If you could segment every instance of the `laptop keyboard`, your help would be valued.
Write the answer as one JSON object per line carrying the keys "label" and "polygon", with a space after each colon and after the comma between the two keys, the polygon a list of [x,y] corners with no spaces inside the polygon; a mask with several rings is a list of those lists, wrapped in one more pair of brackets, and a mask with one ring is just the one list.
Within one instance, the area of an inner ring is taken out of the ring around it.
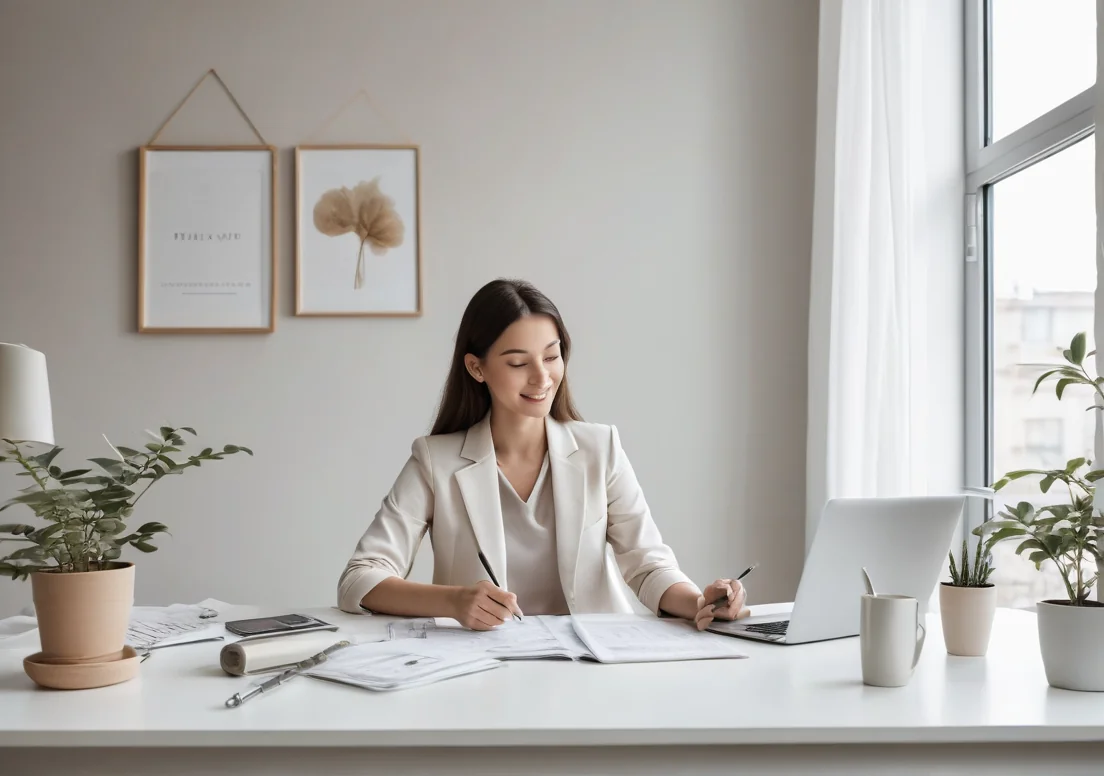
{"label": "laptop keyboard", "polygon": [[789,620],[776,621],[758,624],[752,624],[744,626],[744,630],[751,632],[767,635],[785,635],[789,624]]}

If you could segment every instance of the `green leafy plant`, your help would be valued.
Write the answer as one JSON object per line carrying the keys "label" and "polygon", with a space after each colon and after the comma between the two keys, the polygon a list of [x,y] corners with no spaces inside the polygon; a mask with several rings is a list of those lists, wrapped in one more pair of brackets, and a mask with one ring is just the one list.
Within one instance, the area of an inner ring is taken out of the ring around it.
{"label": "green leafy plant", "polygon": [[1069,502],[1036,507],[1029,502],[1022,501],[1001,511],[996,519],[985,522],[972,532],[979,537],[988,535],[985,545],[987,553],[999,542],[1015,539],[1020,541],[1015,553],[1026,556],[1039,571],[1044,562],[1051,561],[1058,567],[1071,605],[1084,605],[1097,579],[1093,563],[1087,559],[1104,559],[1097,537],[1104,527],[1100,512],[1095,506],[1095,482],[1104,477],[1104,470],[1080,471],[1091,463],[1086,458],[1077,458],[1069,461],[1064,469],[1045,470],[1029,469],[1010,472],[992,486],[998,492],[1010,482],[1033,475],[1041,477],[1040,490],[1046,494],[1057,481],[1063,483],[1069,496]]}
{"label": "green leafy plant", "polygon": [[[1039,571],[1043,563],[1051,561],[1058,567],[1071,605],[1094,605],[1088,597],[1098,578],[1095,561],[1104,560],[1098,538],[1104,527],[1104,518],[1095,504],[1095,483],[1104,477],[1104,470],[1093,470],[1087,458],[1073,458],[1061,469],[1025,469],[1009,472],[993,485],[993,491],[999,491],[1013,481],[1030,476],[1038,476],[1040,491],[1047,494],[1056,483],[1064,484],[1068,498],[1067,502],[1036,507],[1026,500],[1005,508],[996,519],[987,522],[972,531],[979,537],[987,535],[986,552],[1002,541],[1018,539],[1016,554],[1026,555]],[[1033,394],[1049,379],[1055,379],[1055,395],[1060,401],[1070,386],[1078,385],[1093,388],[1094,402],[1086,410],[1103,409],[1104,378],[1090,375],[1083,362],[1096,351],[1086,351],[1086,332],[1078,332],[1062,352],[1066,363],[1047,366],[1034,385]]]}
{"label": "green leafy plant", "polygon": [[65,470],[53,463],[63,448],[55,447],[39,455],[30,456],[16,443],[5,439],[0,447],[0,461],[18,465],[23,470],[17,473],[34,481],[0,508],[0,512],[21,504],[46,523],[42,527],[19,523],[0,524],[0,542],[13,542],[23,545],[5,557],[0,556],[0,575],[26,580],[33,571],[50,570],[64,573],[103,570],[120,557],[123,547],[129,545],[147,554],[158,549],[150,542],[155,534],[169,532],[166,526],[158,522],[147,522],[128,534],[125,527],[137,503],[154,483],[206,462],[222,460],[225,456],[241,453],[253,454],[249,448],[228,444],[219,452],[209,447],[178,461],[186,446],[181,432],[196,436],[195,430],[188,427],[175,428],[164,426],[158,435],[147,431],[155,441],[145,444],[144,451],[110,444],[117,457],[87,459],[98,468]]}
{"label": "green leafy plant", "polygon": [[[1084,367],[1085,358],[1094,355],[1096,351],[1086,352],[1086,332],[1079,332],[1072,339],[1068,348],[1062,351],[1067,363],[1059,365],[1050,365],[1044,373],[1039,376],[1032,391],[1033,395],[1046,380],[1055,379],[1055,392],[1058,399],[1062,400],[1065,390],[1072,385],[1081,385],[1091,387],[1094,391],[1095,396],[1104,399],[1104,377],[1093,378]],[[1101,404],[1095,403],[1085,410],[1104,409]]]}
{"label": "green leafy plant", "polygon": [[995,569],[991,565],[991,555],[987,553],[983,556],[982,552],[984,542],[979,538],[977,545],[972,569],[969,563],[969,553],[967,540],[963,539],[960,563],[956,565],[953,551],[949,553],[951,585],[959,587],[987,587],[992,585],[988,580]]}

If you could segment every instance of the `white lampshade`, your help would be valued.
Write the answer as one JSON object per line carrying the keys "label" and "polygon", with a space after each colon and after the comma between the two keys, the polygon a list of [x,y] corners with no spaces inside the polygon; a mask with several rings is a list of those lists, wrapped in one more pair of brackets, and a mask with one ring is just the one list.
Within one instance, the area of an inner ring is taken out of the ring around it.
{"label": "white lampshade", "polygon": [[0,343],[0,438],[18,442],[33,442],[54,445],[51,399],[48,380],[46,360],[44,354],[23,345]]}

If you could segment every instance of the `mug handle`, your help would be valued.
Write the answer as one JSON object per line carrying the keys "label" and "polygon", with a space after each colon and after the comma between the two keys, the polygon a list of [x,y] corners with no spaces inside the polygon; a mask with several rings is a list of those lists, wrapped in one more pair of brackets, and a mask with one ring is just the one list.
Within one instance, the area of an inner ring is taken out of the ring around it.
{"label": "mug handle", "polygon": [[920,632],[920,636],[917,640],[914,658],[912,662],[912,668],[915,668],[921,655],[926,638],[926,628],[921,624],[917,623],[917,626]]}

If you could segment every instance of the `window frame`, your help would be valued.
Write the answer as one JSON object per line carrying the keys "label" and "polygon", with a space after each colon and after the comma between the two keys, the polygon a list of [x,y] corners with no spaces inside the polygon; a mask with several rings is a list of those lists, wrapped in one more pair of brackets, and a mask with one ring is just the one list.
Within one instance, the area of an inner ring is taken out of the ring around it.
{"label": "window frame", "polygon": [[[993,308],[993,280],[992,241],[993,185],[1085,139],[1095,131],[1095,84],[995,142],[991,141],[989,118],[992,114],[992,97],[987,79],[992,67],[991,42],[987,21],[992,15],[992,0],[965,0],[965,161],[965,345],[965,422],[964,481],[967,488],[988,488],[993,454],[992,358]],[[970,531],[992,516],[992,504],[987,499],[967,498],[963,528]]]}

